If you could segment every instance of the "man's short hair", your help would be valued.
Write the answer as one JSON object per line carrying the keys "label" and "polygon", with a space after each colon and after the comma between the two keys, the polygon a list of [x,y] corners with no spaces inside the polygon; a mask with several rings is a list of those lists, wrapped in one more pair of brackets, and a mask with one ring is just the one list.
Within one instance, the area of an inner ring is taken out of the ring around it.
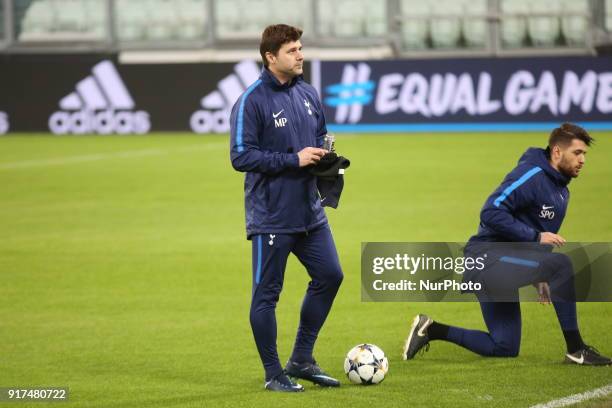
{"label": "man's short hair", "polygon": [[554,146],[558,145],[564,148],[570,145],[575,138],[583,141],[588,147],[595,140],[590,136],[586,130],[579,126],[571,123],[566,122],[559,127],[553,130],[550,135],[548,145],[548,150],[551,150]]}
{"label": "man's short hair", "polygon": [[264,66],[268,68],[268,62],[266,57],[266,53],[269,52],[276,56],[282,45],[293,41],[297,41],[301,38],[303,31],[302,29],[284,24],[278,24],[266,27],[262,34],[260,45],[260,52]]}

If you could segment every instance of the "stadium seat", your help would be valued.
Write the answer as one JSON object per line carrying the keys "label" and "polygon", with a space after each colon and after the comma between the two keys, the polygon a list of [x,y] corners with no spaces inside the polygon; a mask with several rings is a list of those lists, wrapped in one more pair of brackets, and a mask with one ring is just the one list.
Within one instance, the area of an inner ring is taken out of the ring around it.
{"label": "stadium seat", "polygon": [[60,40],[78,41],[103,39],[106,28],[106,0],[35,0],[30,3],[18,1],[15,5],[16,22],[23,18],[20,39],[26,41],[30,40],[37,41]]}
{"label": "stadium seat", "polygon": [[605,7],[606,12],[605,25],[606,29],[608,32],[612,32],[612,0],[606,0]]}
{"label": "stadium seat", "polygon": [[29,35],[34,34],[48,33],[53,30],[55,23],[56,12],[51,1],[49,0],[39,0],[34,2],[33,2],[26,12],[23,22],[23,29],[22,36],[26,39]]}
{"label": "stadium seat", "polygon": [[4,41],[5,36],[4,27],[4,3],[1,3],[0,6],[0,43]]}
{"label": "stadium seat", "polygon": [[116,30],[118,38],[122,41],[133,41],[144,40],[146,36],[146,30],[149,20],[148,11],[144,3],[136,2],[129,0],[116,0],[116,6],[115,10],[116,18]]}
{"label": "stadium seat", "polygon": [[[20,39],[21,34],[23,31],[23,26],[26,14],[31,4],[31,0],[14,0],[13,4],[14,10],[13,8],[14,16],[14,33],[16,38]],[[5,35],[7,34],[5,31]]]}
{"label": "stadium seat", "polygon": [[282,1],[274,0],[270,1],[262,0],[216,0],[213,5],[218,37],[224,39],[256,39],[261,35],[262,29],[268,25],[281,22],[304,28],[309,36],[307,24],[310,13],[309,3],[301,0],[292,0]]}
{"label": "stadium seat", "polygon": [[564,15],[561,20],[561,28],[568,45],[584,45],[586,41],[586,36],[588,29],[588,24],[590,11],[589,7],[588,0],[563,0],[562,5],[562,11],[565,13],[569,13],[572,15]]}
{"label": "stadium seat", "polygon": [[243,22],[239,27],[239,31],[242,37],[251,38],[258,38],[260,35],[263,28],[270,24],[275,22],[269,10],[269,6],[265,0],[242,0]]}
{"label": "stadium seat", "polygon": [[514,48],[524,46],[527,39],[527,17],[529,13],[529,6],[530,0],[501,0],[501,7],[502,13],[501,30],[502,46]]}
{"label": "stadium seat", "polygon": [[149,0],[147,5],[144,4],[147,0],[141,0],[144,6],[148,8],[149,20],[148,24],[146,26],[146,38],[149,40],[165,40],[174,39],[176,28],[178,24],[178,16],[176,12],[175,3],[171,0]]}
{"label": "stadium seat", "polygon": [[[312,6],[310,2],[301,0],[274,0],[273,2],[274,11],[272,13],[275,21],[285,21],[289,24],[300,27],[305,30],[305,35],[309,36],[313,34],[311,18],[312,14],[311,10]],[[293,13],[286,13],[285,10],[293,10]],[[274,1],[277,3],[274,6]]]}
{"label": "stadium seat", "polygon": [[[322,0],[318,0],[317,5],[318,29],[321,35],[342,38],[367,37],[378,37],[386,35],[387,31],[387,17],[386,2],[382,0],[340,0],[332,2]],[[307,14],[307,10],[303,10],[303,15]]]}
{"label": "stadium seat", "polygon": [[219,38],[231,38],[234,33],[238,30],[241,22],[241,13],[240,11],[242,6],[240,0],[223,0],[223,1],[214,1],[214,16],[217,23],[216,27],[217,29],[217,34]]}
{"label": "stadium seat", "polygon": [[[434,13],[431,19],[431,34],[432,42],[435,48],[455,48],[459,45],[459,41],[461,34],[461,16],[463,13],[463,6],[462,2],[454,0],[439,0],[434,7]],[[450,15],[456,15],[456,17],[450,17]]]}
{"label": "stadium seat", "polygon": [[79,33],[87,30],[86,24],[86,12],[85,5],[83,0],[53,0],[53,6],[56,12],[56,17],[54,24],[53,31],[68,32],[72,32]]}
{"label": "stadium seat", "polygon": [[[529,34],[535,46],[554,46],[560,35],[560,18],[558,15],[561,10],[561,5],[559,0],[539,0],[532,1],[530,9],[532,14],[528,20],[528,28]],[[550,13],[550,16],[540,15]]]}
{"label": "stadium seat", "polygon": [[365,12],[364,18],[365,22],[365,32],[368,37],[378,37],[386,35],[387,31],[387,15],[386,2],[379,0],[377,1],[372,1],[366,2],[364,10]]}
{"label": "stadium seat", "polygon": [[333,2],[330,2],[322,0],[317,0],[317,12],[318,32],[323,36],[334,36],[335,16],[335,10],[333,7]]}
{"label": "stadium seat", "polygon": [[464,16],[462,22],[462,31],[464,35],[467,47],[483,48],[486,45],[488,33],[488,25],[486,17],[487,13],[487,4],[486,0],[473,0],[468,3],[464,1]]}
{"label": "stadium seat", "polygon": [[335,10],[332,14],[335,20],[334,31],[335,35],[339,37],[346,37],[363,36],[365,33],[365,29],[364,18],[365,12],[364,8],[365,4],[357,0],[340,0],[334,3],[333,1]]}
{"label": "stadium seat", "polygon": [[102,38],[105,34],[107,30],[107,6],[104,0],[84,0],[85,6],[86,24],[90,33],[95,37]]}
{"label": "stadium seat", "polygon": [[208,23],[206,5],[199,0],[176,0],[175,3],[177,7],[178,21],[177,36],[182,39],[201,39],[206,36]]}
{"label": "stadium seat", "polygon": [[424,49],[428,47],[427,43],[429,36],[429,23],[428,19],[431,12],[431,3],[415,0],[403,0],[400,4],[401,10],[401,28],[402,46],[406,49]]}

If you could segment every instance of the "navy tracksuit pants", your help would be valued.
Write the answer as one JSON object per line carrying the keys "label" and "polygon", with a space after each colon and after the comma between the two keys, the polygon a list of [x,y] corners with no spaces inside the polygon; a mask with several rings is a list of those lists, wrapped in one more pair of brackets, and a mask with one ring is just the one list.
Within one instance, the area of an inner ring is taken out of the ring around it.
{"label": "navy tracksuit pants", "polygon": [[578,330],[575,296],[575,290],[572,263],[566,255],[556,253],[533,251],[505,251],[501,252],[489,251],[488,255],[492,261],[482,272],[478,280],[482,283],[489,296],[479,299],[483,317],[489,332],[459,328],[451,326],[448,331],[447,340],[483,356],[513,357],[518,355],[521,341],[521,312],[518,300],[518,289],[534,283],[549,282],[551,298],[562,331]]}
{"label": "navy tracksuit pants", "polygon": [[313,360],[312,353],[319,332],[331,308],[332,304],[343,278],[343,275],[329,225],[326,224],[307,233],[291,234],[261,234],[252,236],[252,253],[253,277],[252,300],[250,311],[250,321],[257,348],[265,370],[267,381],[281,373],[282,369],[278,356],[276,343],[277,329],[275,310],[283,284],[285,268],[289,254],[293,253],[305,267],[311,278],[301,307],[300,322],[291,359],[302,361]]}

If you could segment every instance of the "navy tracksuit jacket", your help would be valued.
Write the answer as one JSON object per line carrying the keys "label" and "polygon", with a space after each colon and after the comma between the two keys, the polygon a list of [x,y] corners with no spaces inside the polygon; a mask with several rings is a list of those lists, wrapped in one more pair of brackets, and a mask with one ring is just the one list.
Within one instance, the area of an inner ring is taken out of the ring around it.
{"label": "navy tracksuit jacket", "polygon": [[313,348],[319,332],[328,314],[343,277],[335,246],[317,188],[317,179],[305,168],[300,168],[298,154],[304,147],[321,147],[327,131],[322,107],[315,89],[298,77],[285,84],[280,84],[268,69],[264,68],[260,78],[246,90],[233,107],[230,120],[231,132],[231,163],[236,170],[246,172],[244,188],[247,238],[252,240],[252,269],[253,283],[250,322],[267,381],[282,373],[276,346],[276,326],[275,309],[283,284],[285,267],[289,254],[293,253],[306,268],[311,279],[302,304],[299,327],[291,359],[298,362],[313,361]]}
{"label": "navy tracksuit jacket", "polygon": [[327,132],[323,110],[315,89],[300,77],[281,85],[268,70],[264,69],[260,78],[241,96],[233,107],[230,119],[231,127],[231,159],[234,169],[246,173],[244,189],[245,193],[245,209],[247,236],[263,233],[292,233],[307,232],[328,222],[321,204],[316,184],[317,178],[304,169],[299,168],[298,152],[307,147],[320,147]]}
{"label": "navy tracksuit jacket", "polygon": [[567,185],[571,179],[552,168],[548,161],[545,150],[537,148],[530,148],[523,154],[515,168],[505,178],[501,184],[491,195],[487,200],[481,211],[478,233],[471,238],[470,242],[486,241],[491,242],[538,242],[540,232],[558,232],[565,216],[569,198],[569,192]]}

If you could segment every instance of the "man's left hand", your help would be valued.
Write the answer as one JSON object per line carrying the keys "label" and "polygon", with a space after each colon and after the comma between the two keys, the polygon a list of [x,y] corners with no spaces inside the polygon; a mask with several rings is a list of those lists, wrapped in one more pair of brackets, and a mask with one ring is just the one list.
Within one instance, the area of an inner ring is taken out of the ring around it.
{"label": "man's left hand", "polygon": [[538,291],[539,300],[540,304],[547,305],[547,304],[551,304],[550,293],[550,288],[547,282],[539,282],[534,285]]}

